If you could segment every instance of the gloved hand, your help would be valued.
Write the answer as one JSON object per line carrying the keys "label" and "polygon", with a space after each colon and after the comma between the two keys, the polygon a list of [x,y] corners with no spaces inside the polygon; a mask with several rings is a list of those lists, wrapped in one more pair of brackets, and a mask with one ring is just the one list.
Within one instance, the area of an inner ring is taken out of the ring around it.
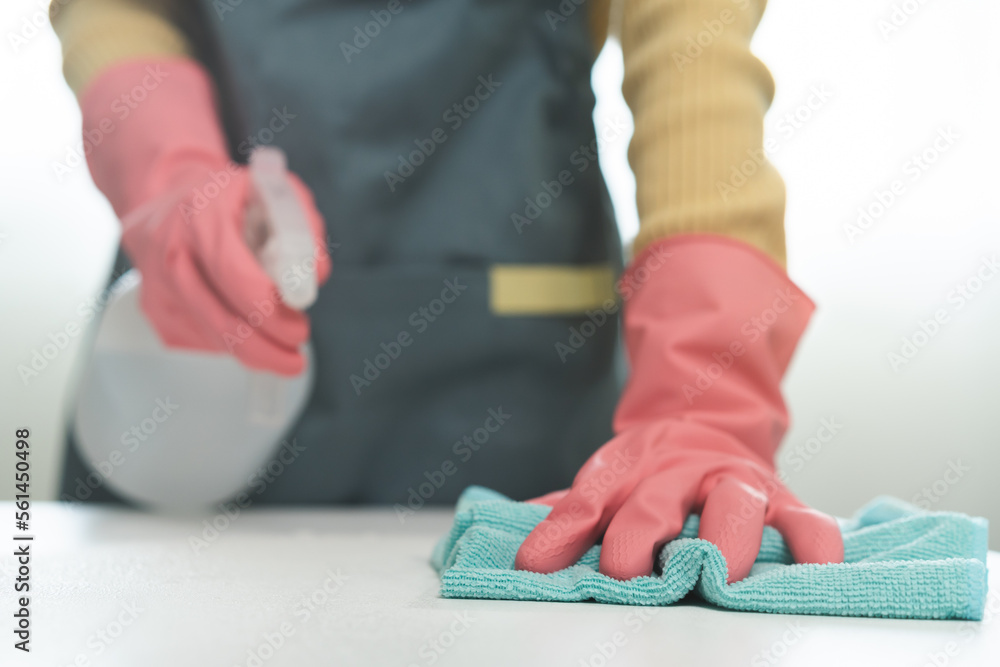
{"label": "gloved hand", "polygon": [[536,500],[554,507],[522,544],[516,558],[516,568],[546,573],[568,567],[601,538],[600,572],[622,580],[650,574],[661,547],[679,534],[688,513],[701,513],[699,536],[717,545],[727,562],[729,583],[745,578],[759,551],[765,523],[781,532],[795,560],[801,563],[842,562],[844,545],[835,519],[804,506],[777,478],[772,458],[789,423],[779,384],[814,306],[773,261],[752,247],[723,237],[692,235],[675,237],[650,246],[634,260],[625,276],[624,335],[632,371],[614,416],[615,437],[591,456],[575,477],[572,488]]}
{"label": "gloved hand", "polygon": [[[245,238],[246,214],[258,215],[248,168],[230,162],[217,116],[211,80],[200,65],[186,57],[123,62],[107,68],[90,83],[80,99],[85,130],[99,129],[103,136],[87,157],[95,184],[108,198],[123,223],[122,245],[142,277],[140,305],[166,346],[231,353],[249,367],[284,374],[298,374],[305,364],[299,348],[309,337],[308,317],[282,303],[275,285],[259,265]],[[318,283],[325,281],[330,271],[323,221],[306,186],[292,174],[288,175],[316,238],[315,268],[306,265],[302,270],[315,270]],[[143,89],[144,99],[129,93]]]}

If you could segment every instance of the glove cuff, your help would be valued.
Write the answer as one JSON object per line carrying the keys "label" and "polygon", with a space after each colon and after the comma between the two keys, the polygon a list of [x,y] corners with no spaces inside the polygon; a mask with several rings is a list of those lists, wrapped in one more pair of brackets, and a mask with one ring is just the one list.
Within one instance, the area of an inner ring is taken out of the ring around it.
{"label": "glove cuff", "polygon": [[225,167],[228,160],[225,141],[219,123],[212,81],[202,66],[190,58],[170,57],[124,61],[109,67],[90,82],[80,98],[83,121],[83,139],[87,150],[87,162],[96,185],[108,198],[119,217],[123,217],[135,208],[170,187],[180,175],[192,168],[217,170]]}
{"label": "glove cuff", "polygon": [[632,371],[615,415],[615,430],[619,432],[635,424],[663,418],[693,419],[728,431],[770,461],[789,421],[779,385],[815,305],[788,277],[784,270],[762,252],[743,242],[717,235],[678,235],[650,245],[632,261],[619,286],[624,300],[624,337]]}

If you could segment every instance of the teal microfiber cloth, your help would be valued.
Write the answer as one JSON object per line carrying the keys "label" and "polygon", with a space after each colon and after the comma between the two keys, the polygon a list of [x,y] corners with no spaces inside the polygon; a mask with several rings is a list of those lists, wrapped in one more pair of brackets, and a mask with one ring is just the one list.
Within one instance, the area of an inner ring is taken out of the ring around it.
{"label": "teal microfiber cloth", "polygon": [[697,538],[699,517],[690,515],[680,536],[662,547],[655,575],[620,581],[598,573],[600,545],[589,549],[577,564],[549,575],[514,570],[515,555],[523,540],[551,509],[546,506],[516,502],[483,487],[470,487],[460,496],[452,529],[435,547],[431,562],[440,575],[442,597],[553,601],[592,601],[636,605],[669,605],[694,590],[709,603],[730,609],[761,612],[905,618],[982,620],[987,590],[987,521],[953,512],[926,512],[894,498],[878,498],[861,509],[852,520],[840,520],[845,548],[844,564],[794,564],[778,531],[765,526],[760,553],[750,575],[742,581],[726,585],[726,563],[715,545]]}

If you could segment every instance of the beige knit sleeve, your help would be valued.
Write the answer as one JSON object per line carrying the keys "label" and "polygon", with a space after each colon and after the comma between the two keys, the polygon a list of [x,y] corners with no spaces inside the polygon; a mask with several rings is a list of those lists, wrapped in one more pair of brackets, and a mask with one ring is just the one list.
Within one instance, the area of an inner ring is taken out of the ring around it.
{"label": "beige knit sleeve", "polygon": [[62,45],[64,77],[78,97],[91,79],[105,68],[117,62],[134,58],[183,55],[189,54],[190,48],[181,32],[166,18],[166,2],[147,0],[53,0],[50,6],[50,20]]}
{"label": "beige knit sleeve", "polygon": [[763,119],[775,92],[769,70],[750,52],[750,42],[767,0],[621,0],[620,28],[625,70],[623,92],[635,119],[635,131],[628,154],[636,179],[640,230],[634,245],[635,253],[654,240],[679,233],[715,233],[743,240],[761,249],[783,265],[785,260],[784,219],[785,192],[783,181],[763,153]]}

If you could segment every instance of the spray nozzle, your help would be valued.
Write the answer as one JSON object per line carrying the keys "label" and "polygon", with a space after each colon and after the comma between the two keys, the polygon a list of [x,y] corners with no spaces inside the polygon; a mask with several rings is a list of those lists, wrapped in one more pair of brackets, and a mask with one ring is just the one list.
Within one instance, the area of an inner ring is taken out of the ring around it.
{"label": "spray nozzle", "polygon": [[278,288],[282,300],[289,306],[298,310],[305,310],[315,301],[318,289],[316,270],[317,259],[315,243],[308,219],[288,177],[285,155],[281,150],[273,147],[258,147],[251,155],[249,166],[255,197],[247,213],[245,235],[262,266]]}

